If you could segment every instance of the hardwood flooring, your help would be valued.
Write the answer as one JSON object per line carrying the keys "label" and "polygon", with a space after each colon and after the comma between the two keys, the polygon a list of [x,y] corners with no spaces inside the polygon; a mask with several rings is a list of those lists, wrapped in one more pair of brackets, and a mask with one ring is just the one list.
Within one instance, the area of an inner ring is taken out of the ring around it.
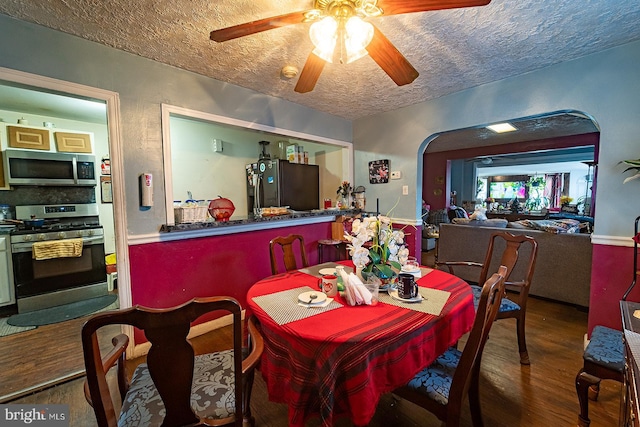
{"label": "hardwood flooring", "polygon": [[[587,313],[562,304],[531,298],[527,318],[527,335],[531,366],[520,366],[518,357],[514,321],[510,319],[496,322],[484,351],[482,366],[481,394],[484,423],[487,427],[538,426],[575,426],[579,409],[574,384],[575,376],[582,363],[583,336],[587,328]],[[71,426],[88,427],[96,425],[92,410],[84,400],[82,392],[83,379],[77,379],[16,400],[12,403],[62,403],[70,405]],[[429,413],[405,401],[397,401],[389,394],[382,397],[370,427],[440,426],[438,420]],[[269,402],[262,376],[257,372],[251,403],[257,426],[280,427],[287,425],[287,406]],[[599,401],[590,403],[591,426],[617,426],[621,387],[615,381],[603,381]],[[81,350],[60,351],[56,350],[57,364],[81,363]],[[11,365],[5,365],[2,378],[24,375],[24,368],[14,372]],[[58,346],[59,342],[38,343],[38,351],[51,351]],[[470,426],[468,403],[464,408],[463,426]],[[335,424],[339,427],[352,425],[348,420],[341,420]],[[320,426],[318,420],[309,420],[308,427]],[[199,345],[216,346],[216,341],[204,342]]]}
{"label": "hardwood flooring", "polygon": [[[0,372],[0,402],[10,400],[25,394],[33,392],[56,383],[63,378],[80,377],[84,375],[84,363],[82,357],[82,348],[80,331],[87,317],[82,317],[56,324],[41,326],[35,329],[3,337],[0,337],[0,366],[4,368]],[[110,336],[118,332],[120,328],[116,326],[105,331],[106,333],[100,336],[100,343],[103,348],[110,346]]]}

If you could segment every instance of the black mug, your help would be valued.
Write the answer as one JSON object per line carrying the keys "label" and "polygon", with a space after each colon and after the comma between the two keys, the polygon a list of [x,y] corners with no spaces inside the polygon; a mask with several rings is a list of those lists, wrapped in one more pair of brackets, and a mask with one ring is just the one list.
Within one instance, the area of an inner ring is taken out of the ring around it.
{"label": "black mug", "polygon": [[417,283],[413,274],[404,273],[400,273],[397,288],[399,297],[405,299],[409,299],[417,297],[418,293],[418,287]]}

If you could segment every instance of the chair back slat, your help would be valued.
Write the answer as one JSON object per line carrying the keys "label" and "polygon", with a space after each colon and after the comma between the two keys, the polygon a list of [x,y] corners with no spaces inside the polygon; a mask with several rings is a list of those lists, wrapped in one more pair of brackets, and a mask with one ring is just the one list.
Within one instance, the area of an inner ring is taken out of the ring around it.
{"label": "chair back slat", "polygon": [[[271,240],[269,245],[272,274],[278,274],[279,270],[278,265],[278,260],[279,256],[276,249],[277,248],[281,249],[283,264],[284,262],[285,271],[290,271],[309,266],[306,253],[303,236],[294,234],[282,237],[277,237]],[[298,268],[298,257],[303,265]],[[295,255],[297,251],[298,256]]]}
{"label": "chair back slat", "polygon": [[[480,284],[484,283],[490,275],[494,268],[504,265],[507,269],[505,280],[508,283],[517,264],[524,263],[524,277],[519,277],[519,282],[522,282],[522,287],[519,291],[527,293],[533,276],[537,254],[538,245],[536,241],[533,237],[525,235],[514,235],[508,232],[503,231],[492,234],[478,282]],[[498,262],[497,255],[502,247],[503,249]],[[524,250],[524,245],[529,245],[528,251]]]}

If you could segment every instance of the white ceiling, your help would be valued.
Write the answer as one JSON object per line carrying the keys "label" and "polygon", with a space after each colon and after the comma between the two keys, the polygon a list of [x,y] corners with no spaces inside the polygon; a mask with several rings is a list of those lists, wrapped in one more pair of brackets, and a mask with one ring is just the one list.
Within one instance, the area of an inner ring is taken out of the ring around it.
{"label": "white ceiling", "polygon": [[468,88],[517,75],[640,39],[640,0],[494,0],[487,6],[374,18],[374,23],[395,45],[421,74],[412,84],[397,87],[369,56],[348,65],[327,64],[313,92],[302,94],[293,91],[297,78],[288,81],[279,74],[284,65],[293,65],[301,69],[312,47],[307,34],[309,23],[289,26],[218,44],[208,39],[211,30],[290,12],[311,9],[312,0],[162,0],[139,2],[127,0],[3,0],[0,4],[0,13],[62,31],[144,57],[350,119],[392,110],[442,96]]}

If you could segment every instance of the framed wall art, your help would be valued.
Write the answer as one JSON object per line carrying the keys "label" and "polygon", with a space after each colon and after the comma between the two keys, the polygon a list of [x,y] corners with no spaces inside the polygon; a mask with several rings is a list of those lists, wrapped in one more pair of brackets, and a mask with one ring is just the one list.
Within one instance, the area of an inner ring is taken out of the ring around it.
{"label": "framed wall art", "polygon": [[375,184],[388,183],[389,177],[389,160],[377,160],[369,162],[369,180],[370,184]]}

